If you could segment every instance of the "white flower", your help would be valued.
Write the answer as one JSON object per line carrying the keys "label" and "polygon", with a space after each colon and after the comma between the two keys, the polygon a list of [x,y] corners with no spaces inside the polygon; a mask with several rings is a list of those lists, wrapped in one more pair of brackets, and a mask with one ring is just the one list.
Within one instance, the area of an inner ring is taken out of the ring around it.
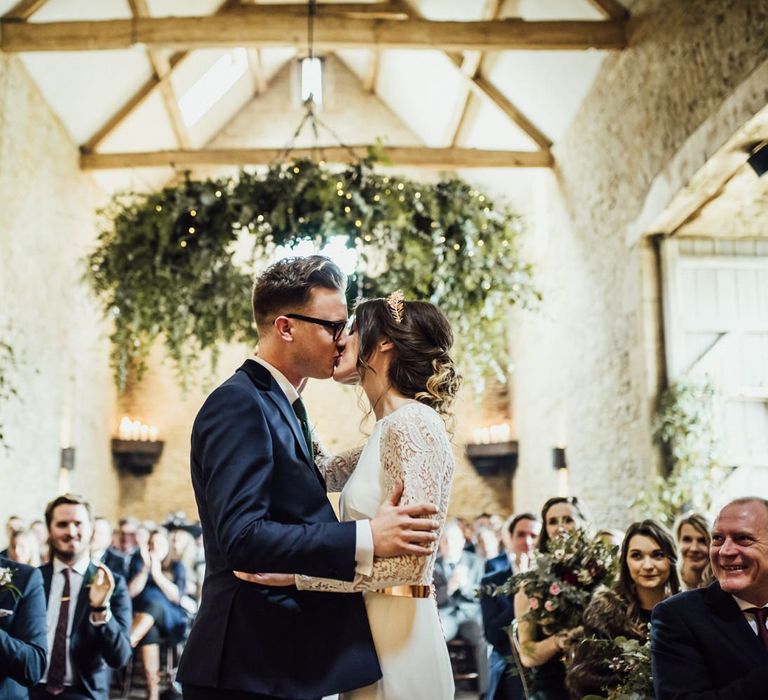
{"label": "white flower", "polygon": [[11,569],[7,567],[2,567],[4,568],[0,568],[0,588],[4,587],[8,585],[12,582],[13,573]]}
{"label": "white flower", "polygon": [[577,578],[579,582],[584,584],[588,584],[592,581],[592,577],[589,571],[585,569],[580,569],[577,574]]}

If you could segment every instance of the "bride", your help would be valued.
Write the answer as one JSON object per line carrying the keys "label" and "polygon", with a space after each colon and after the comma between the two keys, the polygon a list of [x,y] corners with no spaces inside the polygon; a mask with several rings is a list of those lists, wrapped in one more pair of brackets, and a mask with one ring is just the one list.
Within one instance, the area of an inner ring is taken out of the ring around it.
{"label": "bride", "polygon": [[[454,464],[449,438],[443,420],[461,382],[449,352],[454,338],[449,323],[440,310],[428,302],[405,301],[400,291],[387,298],[361,302],[357,307],[346,348],[333,377],[340,383],[360,383],[377,421],[364,448],[332,458],[326,466],[329,490],[334,490],[333,477],[347,479],[339,499],[342,520],[371,519],[397,482],[404,484],[401,504],[431,502],[437,506],[441,532],[445,522]],[[455,696],[451,667],[431,587],[437,550],[427,557],[407,556],[374,560],[371,576],[357,575],[352,582],[301,576],[238,574],[241,578],[269,585],[295,585],[301,590],[340,592],[363,592],[370,625],[383,676],[375,685],[342,694],[342,700],[447,700]]]}

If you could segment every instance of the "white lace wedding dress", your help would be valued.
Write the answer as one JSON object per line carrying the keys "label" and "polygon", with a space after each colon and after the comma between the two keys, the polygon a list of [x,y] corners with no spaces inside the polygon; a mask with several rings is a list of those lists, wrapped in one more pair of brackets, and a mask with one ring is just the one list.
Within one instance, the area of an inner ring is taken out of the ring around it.
{"label": "white lace wedding dress", "polygon": [[[384,559],[375,558],[371,577],[358,574],[352,582],[301,576],[296,576],[298,588],[338,592],[363,591],[372,634],[382,670],[382,679],[372,686],[342,694],[342,700],[450,700],[455,696],[451,667],[434,597],[412,598],[383,594],[375,591],[393,586],[416,584],[431,585],[437,551],[429,557],[404,556]],[[398,477],[405,482],[401,504],[427,502],[437,505],[441,531],[445,521],[454,466],[454,459],[443,420],[434,410],[420,403],[408,403],[377,422],[341,494],[340,507],[342,520],[373,518]],[[325,469],[329,490],[333,490],[335,479],[344,479],[354,465],[354,457],[339,455]]]}

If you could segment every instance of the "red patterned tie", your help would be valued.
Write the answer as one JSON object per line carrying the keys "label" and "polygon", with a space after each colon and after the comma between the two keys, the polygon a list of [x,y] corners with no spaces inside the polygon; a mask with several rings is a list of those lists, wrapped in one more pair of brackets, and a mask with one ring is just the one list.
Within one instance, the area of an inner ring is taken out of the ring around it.
{"label": "red patterned tie", "polygon": [[748,608],[744,611],[755,616],[757,624],[758,636],[764,646],[768,651],[768,629],[766,626],[766,622],[768,619],[768,608],[765,607],[761,608]]}
{"label": "red patterned tie", "polygon": [[50,667],[48,671],[46,689],[48,693],[55,695],[61,694],[64,690],[64,683],[66,671],[66,643],[69,617],[70,589],[69,569],[65,568],[61,571],[64,578],[64,585],[60,605],[59,615],[52,647]]}

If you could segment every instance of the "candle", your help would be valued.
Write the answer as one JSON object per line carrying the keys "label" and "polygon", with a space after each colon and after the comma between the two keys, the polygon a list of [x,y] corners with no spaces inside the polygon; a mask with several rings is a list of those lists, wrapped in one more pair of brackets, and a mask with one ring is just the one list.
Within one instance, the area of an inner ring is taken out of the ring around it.
{"label": "candle", "polygon": [[125,440],[129,439],[131,430],[132,423],[131,419],[127,416],[123,416],[120,422],[118,434],[120,439]]}

